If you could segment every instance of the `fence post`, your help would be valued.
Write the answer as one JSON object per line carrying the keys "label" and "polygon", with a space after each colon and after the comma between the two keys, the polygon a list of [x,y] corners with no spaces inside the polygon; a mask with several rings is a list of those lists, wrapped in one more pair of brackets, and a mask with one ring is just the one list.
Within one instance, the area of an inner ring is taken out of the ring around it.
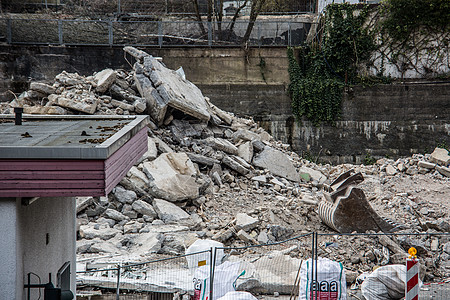
{"label": "fence post", "polygon": [[58,34],[59,44],[62,45],[63,43],[63,33],[62,20],[58,20]]}
{"label": "fence post", "polygon": [[288,25],[288,46],[291,47],[291,22],[289,22]]}
{"label": "fence post", "polygon": [[214,247],[211,248],[210,259],[210,283],[209,300],[213,300],[213,294],[214,276],[215,266],[216,248]]}
{"label": "fence post", "polygon": [[208,32],[208,46],[211,46],[212,44],[212,26],[211,22],[207,22]]}
{"label": "fence post", "polygon": [[116,295],[116,300],[119,300],[120,288],[120,265],[118,265],[117,268],[117,278]]}
{"label": "fence post", "polygon": [[11,30],[12,24],[10,23],[12,23],[11,19],[7,19],[7,43],[10,44],[12,43],[12,28]]}
{"label": "fence post", "polygon": [[158,44],[161,49],[163,42],[163,35],[162,37],[163,31],[163,26],[162,21],[158,21]]}
{"label": "fence post", "polygon": [[113,44],[113,30],[112,21],[109,21],[108,24],[108,29],[109,45],[112,46]]}
{"label": "fence post", "polygon": [[121,2],[122,1],[118,0],[118,14],[122,13],[121,12]]}
{"label": "fence post", "polygon": [[315,244],[314,248],[315,248],[314,254],[315,252],[315,257],[314,261],[315,267],[314,266],[315,273],[314,277],[316,290],[315,295],[315,300],[319,299],[318,296],[319,289],[318,274],[318,269],[317,265],[318,261],[318,239],[319,235],[316,231],[315,233],[316,237],[315,238]]}
{"label": "fence post", "polygon": [[258,45],[260,48],[262,44],[261,37],[261,23],[258,23],[257,30],[257,37],[258,41]]}

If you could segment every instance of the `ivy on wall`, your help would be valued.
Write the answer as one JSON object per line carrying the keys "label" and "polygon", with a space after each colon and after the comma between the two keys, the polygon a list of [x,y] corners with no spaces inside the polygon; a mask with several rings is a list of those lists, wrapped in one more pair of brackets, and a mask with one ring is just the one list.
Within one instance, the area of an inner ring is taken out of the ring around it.
{"label": "ivy on wall", "polygon": [[[329,5],[319,24],[316,35],[310,44],[294,49],[288,49],[290,83],[289,88],[293,112],[299,122],[304,116],[316,126],[322,123],[333,124],[340,114],[343,89],[346,85],[387,83],[391,81],[385,69],[385,65],[390,64],[403,76],[409,69],[425,76],[443,77],[437,72],[448,67],[448,56],[450,44],[450,0],[385,0],[377,7],[362,4],[356,5],[346,3]],[[367,70],[372,69],[376,70],[377,78],[359,74],[357,70]]]}
{"label": "ivy on wall", "polygon": [[[370,58],[370,53],[376,48],[373,37],[364,25],[369,11],[368,5],[361,10],[354,5],[344,3],[328,5],[324,21],[316,37],[311,44],[297,49],[288,49],[290,83],[289,90],[292,101],[292,110],[298,121],[304,116],[316,126],[322,123],[332,124],[339,117],[343,90],[346,83],[358,83],[357,66]],[[298,54],[298,61],[294,53]]]}

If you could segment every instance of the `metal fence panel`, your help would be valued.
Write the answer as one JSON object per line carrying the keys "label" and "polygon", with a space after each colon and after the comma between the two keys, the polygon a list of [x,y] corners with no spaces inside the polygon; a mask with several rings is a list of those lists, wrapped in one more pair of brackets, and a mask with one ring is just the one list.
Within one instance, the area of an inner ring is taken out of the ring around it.
{"label": "metal fence panel", "polygon": [[[349,284],[347,288],[347,295],[351,297],[355,296],[362,299],[362,279],[379,268],[376,279],[372,278],[364,280],[364,290],[369,294],[369,299],[376,299],[376,295],[389,294],[397,294],[400,298],[404,296],[404,283],[405,277],[407,252],[410,247],[415,247],[418,252],[417,256],[421,267],[419,273],[421,279],[427,282],[420,291],[420,299],[448,299],[448,293],[450,289],[450,280],[445,283],[432,283],[435,276],[442,278],[448,277],[449,273],[440,273],[442,269],[437,267],[441,264],[448,264],[448,255],[443,254],[443,245],[450,240],[450,234],[437,233],[433,234],[409,234],[405,233],[389,234],[318,234],[316,251],[319,258],[325,258],[342,263]],[[321,277],[316,274],[325,272],[320,268],[314,272],[313,278]],[[319,292],[320,294],[320,278],[318,282]],[[360,279],[356,281],[358,275]],[[425,269],[427,274],[425,278]],[[320,276],[331,277],[325,275]]]}
{"label": "metal fence panel", "polygon": [[155,46],[159,44],[158,35],[159,22],[149,22],[131,21],[126,22],[113,22],[113,44],[118,45],[146,45]]}
{"label": "metal fence panel", "polygon": [[9,28],[6,30],[10,30],[10,43],[43,44],[56,44],[59,42],[58,31],[58,20],[28,19],[10,19],[10,29]]}
{"label": "metal fence panel", "polygon": [[109,22],[105,21],[98,21],[62,20],[62,40],[64,44],[89,45],[110,45],[109,32]]}

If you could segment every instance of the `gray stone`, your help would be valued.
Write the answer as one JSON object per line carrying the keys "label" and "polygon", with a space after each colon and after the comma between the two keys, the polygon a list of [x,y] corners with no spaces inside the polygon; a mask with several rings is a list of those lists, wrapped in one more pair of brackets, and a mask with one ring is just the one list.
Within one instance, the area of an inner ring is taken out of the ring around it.
{"label": "gray stone", "polygon": [[92,240],[83,239],[81,240],[76,241],[76,253],[79,254],[88,253],[91,246],[92,245],[96,242]]}
{"label": "gray stone", "polygon": [[160,97],[160,96],[156,90],[153,86],[149,78],[143,74],[135,73],[134,77],[136,84],[138,90],[142,98],[144,98],[146,102],[146,105],[149,109],[149,113],[153,120],[155,120],[160,126],[164,119],[167,109],[168,101]]}
{"label": "gray stone", "polygon": [[450,177],[450,168],[441,166],[436,166],[437,171],[441,174],[447,177]]}
{"label": "gray stone", "polygon": [[170,153],[174,152],[172,148],[166,143],[160,139],[156,137],[151,138],[153,139],[157,146],[157,149],[162,153]]}
{"label": "gray stone", "polygon": [[238,153],[238,148],[232,144],[232,143],[227,140],[220,138],[216,138],[210,137],[206,139],[207,144],[213,148],[214,149],[222,151],[230,154],[237,155]]}
{"label": "gray stone", "polygon": [[130,46],[127,46],[123,48],[123,51],[129,54],[134,57],[137,61],[142,63],[145,57],[149,56],[149,54],[143,51]]}
{"label": "gray stone", "polygon": [[172,203],[161,199],[154,199],[153,205],[156,212],[159,218],[160,219],[166,223],[176,223],[182,221],[189,220],[190,218],[189,214],[184,211],[184,210]]}
{"label": "gray stone", "polygon": [[252,243],[256,244],[256,241],[247,233],[243,230],[241,230],[237,232],[236,236],[243,241],[248,243]]}
{"label": "gray stone", "polygon": [[116,73],[114,70],[110,69],[105,69],[98,73],[94,76],[94,79],[97,83],[96,91],[100,93],[104,93],[105,92],[109,89],[116,79]]}
{"label": "gray stone", "polygon": [[260,152],[264,150],[266,146],[265,145],[263,142],[259,141],[252,141],[252,145],[254,149],[256,152]]}
{"label": "gray stone", "polygon": [[261,139],[261,138],[258,134],[248,130],[242,129],[240,129],[233,133],[232,138],[234,142],[236,142],[240,140],[249,141],[256,141],[256,140],[260,141]]}
{"label": "gray stone", "polygon": [[112,100],[111,103],[114,107],[118,107],[124,110],[133,111],[134,111],[134,106],[130,104],[120,101],[116,100]]}
{"label": "gray stone", "polygon": [[137,186],[142,189],[145,189],[148,185],[149,182],[147,176],[141,171],[136,167],[134,165],[127,174],[127,176],[133,184],[133,185]]}
{"label": "gray stone", "polygon": [[98,100],[96,100],[92,103],[82,102],[75,101],[64,97],[58,97],[56,100],[56,104],[62,107],[68,108],[74,110],[82,112],[89,114],[94,114],[97,108],[98,102]]}
{"label": "gray stone", "polygon": [[116,221],[112,219],[101,217],[96,220],[97,225],[98,224],[101,225],[105,225],[112,228],[116,223]]}
{"label": "gray stone", "polygon": [[164,239],[160,253],[164,254],[175,255],[183,255],[188,247],[190,245],[198,239],[197,233],[193,232],[185,231],[187,232],[180,232],[168,233],[164,235]]}
{"label": "gray stone", "polygon": [[246,143],[239,145],[238,150],[238,156],[245,160],[247,163],[251,163],[253,156],[253,147],[252,143],[248,141]]}
{"label": "gray stone", "polygon": [[35,106],[27,107],[26,105],[24,108],[24,114],[33,114],[52,115],[62,115],[67,114],[67,110],[61,107],[57,106],[41,106],[37,105]]}
{"label": "gray stone", "polygon": [[437,251],[439,248],[439,240],[437,239],[433,239],[431,242],[431,243],[430,247],[431,251]]}
{"label": "gray stone", "polygon": [[107,217],[114,220],[119,222],[128,219],[126,216],[119,212],[113,209],[108,208],[104,213],[106,217]]}
{"label": "gray stone", "polygon": [[156,159],[156,158],[158,155],[158,150],[155,142],[152,137],[148,137],[148,149],[146,153],[145,153],[143,157],[144,161],[146,159],[151,161],[152,160]]}
{"label": "gray stone", "polygon": [[161,248],[164,237],[161,233],[147,232],[148,233],[130,234],[129,235],[132,245],[129,251],[135,254],[146,255],[159,252]]}
{"label": "gray stone", "polygon": [[123,228],[123,232],[124,234],[133,233],[138,233],[139,231],[143,226],[143,224],[139,222],[133,221],[131,221],[124,224]]}
{"label": "gray stone", "polygon": [[269,234],[271,234],[275,239],[275,241],[280,241],[288,239],[294,232],[295,231],[291,228],[289,228],[279,225],[275,225],[270,227]]}
{"label": "gray stone", "polygon": [[196,180],[197,171],[188,156],[184,153],[163,153],[158,158],[151,162],[147,162],[143,163],[144,172],[149,179],[149,192],[156,197],[171,201],[179,201],[198,198],[200,185]]}
{"label": "gray stone", "polygon": [[260,175],[258,176],[257,176],[250,178],[254,181],[260,182],[263,183],[267,183],[267,177],[264,175]]}
{"label": "gray stone", "polygon": [[190,158],[192,162],[202,165],[211,166],[211,168],[214,164],[218,164],[221,162],[217,160],[212,158],[197,154],[191,153],[187,153],[188,157]]}
{"label": "gray stone", "polygon": [[450,255],[450,242],[448,242],[444,244],[443,247],[443,251],[449,255]]}
{"label": "gray stone", "polygon": [[391,165],[387,165],[386,169],[385,172],[386,170],[386,175],[391,176],[395,175],[397,172],[396,168],[395,168]]}
{"label": "gray stone", "polygon": [[416,166],[412,166],[410,167],[406,170],[406,174],[410,175],[413,176],[411,175],[416,175],[418,172],[418,170]]}
{"label": "gray stone", "polygon": [[258,236],[257,239],[257,241],[261,244],[266,244],[270,241],[269,240],[267,233],[265,231],[261,231]]}
{"label": "gray stone", "polygon": [[205,97],[206,102],[208,103],[211,110],[222,120],[226,123],[226,124],[231,125],[233,121],[233,116],[229,113],[222,110],[213,104],[209,101],[209,98]]}
{"label": "gray stone", "polygon": [[241,229],[248,232],[249,231],[257,227],[259,223],[259,220],[248,215],[244,213],[238,213],[236,216],[236,221],[235,225],[237,229],[237,230],[241,230]]}
{"label": "gray stone", "polygon": [[176,72],[165,67],[157,60],[150,56],[144,57],[144,70],[150,72],[150,79],[161,97],[170,106],[196,118],[203,121],[207,121],[211,118],[208,109],[209,107],[204,98],[199,88],[195,86],[195,85],[179,76]]}
{"label": "gray stone", "polygon": [[119,252],[118,248],[112,243],[108,241],[103,241],[101,242],[93,243],[90,247],[88,251],[90,253],[115,253]]}
{"label": "gray stone", "polygon": [[154,220],[152,223],[147,225],[140,230],[141,233],[165,233],[182,232],[189,231],[189,227],[182,225],[166,224],[161,220]]}
{"label": "gray stone", "polygon": [[442,148],[435,148],[435,149],[431,155],[430,156],[430,160],[435,163],[442,166],[448,166],[450,162],[450,158],[449,154],[447,150]]}
{"label": "gray stone", "polygon": [[122,203],[128,203],[130,204],[134,202],[137,198],[136,192],[128,190],[120,186],[116,186],[113,190],[113,193],[117,201],[121,202]]}
{"label": "gray stone", "polygon": [[300,182],[300,177],[290,159],[282,152],[269,147],[266,147],[262,152],[256,155],[253,159],[253,164],[258,167],[262,168],[267,169],[273,174],[287,179],[296,182]]}
{"label": "gray stone", "polygon": [[122,208],[122,214],[126,216],[131,219],[136,219],[138,217],[138,213],[134,210],[133,211],[132,205],[128,204],[124,204]]}
{"label": "gray stone", "polygon": [[310,178],[311,179],[317,181],[321,184],[326,181],[327,177],[319,171],[308,167],[304,167],[304,166],[299,169],[300,174],[301,173],[305,173],[309,174]]}
{"label": "gray stone", "polygon": [[44,83],[32,82],[30,84],[30,90],[33,90],[41,93],[47,95],[53,94],[56,92],[56,88],[47,84]]}
{"label": "gray stone", "polygon": [[112,238],[118,234],[120,232],[116,229],[112,228],[106,228],[96,229],[87,225],[83,225],[81,226],[80,227],[80,236],[83,238],[87,239],[91,239],[98,238],[104,240],[108,240]]}
{"label": "gray stone", "polygon": [[425,161],[419,161],[418,163],[418,167],[428,169],[433,169],[437,166],[435,165],[437,164],[429,162]]}
{"label": "gray stone", "polygon": [[94,200],[93,197],[77,197],[76,200],[76,211],[77,215],[79,213],[85,209],[89,206],[94,203],[93,200]]}
{"label": "gray stone", "polygon": [[134,110],[135,112],[139,114],[143,113],[146,110],[147,106],[146,102],[144,102],[140,100],[135,100],[134,104],[133,102]]}
{"label": "gray stone", "polygon": [[231,169],[243,175],[244,175],[248,174],[250,170],[246,168],[239,162],[233,157],[227,156],[225,156],[222,161],[223,163]]}
{"label": "gray stone", "polygon": [[157,214],[153,208],[150,204],[144,201],[140,200],[137,200],[133,202],[132,207],[134,210],[143,215],[144,215],[154,218],[152,219],[156,218]]}

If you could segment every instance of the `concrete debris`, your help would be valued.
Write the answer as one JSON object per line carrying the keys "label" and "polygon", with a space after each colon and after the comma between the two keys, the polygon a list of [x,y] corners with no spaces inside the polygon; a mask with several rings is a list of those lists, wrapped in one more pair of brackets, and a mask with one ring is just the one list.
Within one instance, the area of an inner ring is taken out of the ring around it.
{"label": "concrete debris", "polygon": [[[317,211],[319,202],[341,199],[359,190],[377,216],[375,232],[381,231],[378,222],[385,222],[395,229],[398,225],[386,220],[386,216],[408,226],[402,233],[421,233],[450,232],[449,197],[450,172],[448,151],[439,147],[431,154],[419,154],[395,160],[385,158],[378,160],[376,164],[364,166],[317,164],[303,159],[289,150],[289,146],[275,140],[253,120],[236,116],[217,107],[190,82],[162,64],[161,60],[133,47],[125,47],[124,51],[137,61],[129,71],[107,69],[87,77],[63,71],[56,76],[54,82],[34,83],[14,101],[0,104],[0,113],[12,113],[15,106],[24,106],[25,113],[122,115],[148,114],[152,120],[148,130],[148,151],[106,198],[77,198],[78,238],[77,251],[80,259],[97,257],[106,253],[117,255],[122,259],[109,256],[105,261],[143,261],[163,255],[181,254],[194,239],[213,239],[233,247],[277,242],[308,232],[321,232],[334,233],[337,228],[324,226]],[[443,277],[450,269],[450,244],[447,238],[423,235],[420,239],[392,239],[388,241],[374,237],[343,237],[320,244],[320,254],[343,263],[350,272],[370,272],[372,268],[401,259],[407,246],[416,245],[423,253],[428,279]],[[251,249],[252,253],[239,255],[239,259],[251,261],[253,270],[250,277],[236,283],[242,288],[281,293],[291,292],[292,286],[280,284],[284,279],[294,281],[300,258],[308,258],[310,241],[295,241],[296,248],[292,249],[279,245]],[[352,169],[364,176],[364,181],[346,185],[340,181],[333,183],[339,175]],[[283,273],[275,267],[285,268],[286,264],[293,267]],[[190,271],[175,269],[177,277]],[[164,281],[158,287],[172,291]],[[184,290],[191,288],[193,280],[189,279]],[[284,254],[275,254],[275,250],[290,250]],[[347,218],[356,219],[362,214],[355,213]],[[152,288],[155,283],[145,283]],[[230,259],[237,254],[230,253]]]}
{"label": "concrete debris", "polygon": [[430,158],[431,162],[433,162],[441,166],[447,167],[450,163],[450,156],[447,150],[442,148],[435,148],[435,149],[432,154],[431,152]]}

